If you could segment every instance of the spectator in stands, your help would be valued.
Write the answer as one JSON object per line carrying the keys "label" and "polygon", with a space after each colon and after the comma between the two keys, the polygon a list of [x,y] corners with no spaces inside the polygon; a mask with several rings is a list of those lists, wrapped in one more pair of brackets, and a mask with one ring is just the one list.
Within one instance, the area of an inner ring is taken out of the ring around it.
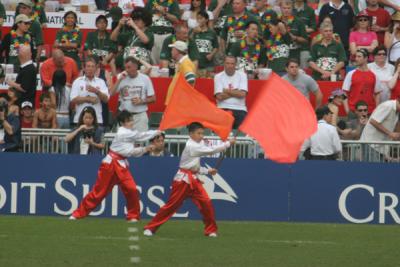
{"label": "spectator in stands", "polygon": [[218,50],[219,46],[218,42],[218,38],[215,32],[209,26],[209,14],[205,11],[199,11],[197,15],[198,26],[194,28],[191,35],[191,39],[196,46],[199,53],[198,62],[198,66],[197,77],[213,77],[214,73],[214,57]]}
{"label": "spectator in stands", "polygon": [[391,22],[391,18],[389,12],[379,6],[379,0],[366,0],[367,6],[365,10],[368,15],[372,18],[371,30],[375,32],[377,34],[379,46],[384,44],[384,37],[385,33],[389,28]]}
{"label": "spectator in stands", "polygon": [[172,44],[169,45],[170,48],[172,48],[171,53],[171,55],[174,61],[177,62],[176,67],[176,72],[175,76],[181,73],[183,74],[187,82],[193,85],[194,85],[195,80],[196,76],[196,68],[195,64],[191,61],[188,55],[187,56],[188,47],[186,43],[181,41],[177,41]]}
{"label": "spectator in stands", "polygon": [[[333,31],[333,26],[331,18],[328,16],[323,19],[323,20],[320,24],[319,30],[317,34],[312,38],[311,43],[311,48],[314,44],[322,42],[323,37],[321,30],[322,31],[323,26],[327,25],[327,24],[331,26],[332,30]],[[333,37],[332,37],[336,42],[341,43],[341,40],[339,34],[333,32],[333,33]]]}
{"label": "spectator in stands", "polygon": [[105,146],[102,140],[103,132],[102,127],[99,126],[97,120],[97,112],[92,106],[86,106],[82,111],[80,115],[77,127],[70,132],[70,133],[66,135],[65,140],[68,144],[68,150],[70,154],[93,155],[100,155]]}
{"label": "spectator in stands", "polygon": [[24,14],[25,15],[32,20],[31,24],[29,26],[29,33],[32,39],[31,47],[32,51],[32,59],[37,63],[39,63],[43,47],[43,34],[42,29],[40,24],[37,19],[36,21],[34,14],[35,15],[32,10],[33,6],[33,2],[30,0],[19,0],[17,6],[15,15],[16,17],[20,14]]}
{"label": "spectator in stands", "polygon": [[247,113],[246,101],[246,97],[248,90],[248,82],[246,74],[240,70],[236,70],[236,57],[232,56],[226,56],[224,62],[224,71],[221,72],[215,75],[214,82],[214,94],[216,98],[217,102],[217,106],[222,109],[231,111],[235,119],[234,121],[233,128],[237,129],[243,121]]}
{"label": "spectator in stands", "polygon": [[158,157],[173,157],[174,155],[168,151],[168,150],[165,146],[165,135],[164,133],[160,133],[162,134],[156,136],[149,140],[150,141],[150,145],[153,145],[153,149],[150,151],[144,154],[145,156]]}
{"label": "spectator in stands", "polygon": [[320,31],[322,35],[322,40],[311,47],[311,58],[309,63],[310,67],[313,71],[312,75],[314,79],[319,80],[329,80],[333,77],[338,80],[338,74],[345,64],[346,58],[346,54],[342,43],[336,41],[333,37],[333,28],[331,24],[327,23],[320,24]]}
{"label": "spectator in stands", "polygon": [[48,21],[47,18],[45,11],[44,4],[45,6],[45,0],[32,0],[33,4],[32,13],[33,13],[31,17],[33,21],[34,20],[37,20],[40,24],[42,28],[46,28],[47,26]]}
{"label": "spectator in stands", "polygon": [[4,6],[0,1],[0,40],[2,37],[2,28],[3,24],[7,17],[6,18],[6,14]]}
{"label": "spectator in stands", "polygon": [[206,10],[206,1],[204,0],[191,0],[190,9],[183,12],[181,19],[185,22],[189,29],[190,30],[192,30],[199,26],[197,15],[201,12],[206,12],[208,16],[207,26],[210,28],[213,28],[213,23],[214,19],[213,14],[212,12]]}
{"label": "spectator in stands", "polygon": [[9,87],[7,93],[8,97],[7,102],[8,100],[8,113],[10,114],[12,113],[16,115],[17,116],[19,116],[19,111],[20,95],[19,91],[12,87]]}
{"label": "spectator in stands", "polygon": [[400,2],[397,0],[380,0],[379,3],[380,5],[384,6],[387,11],[391,14],[393,15],[395,12],[399,12],[400,10]]}
{"label": "spectator in stands", "polygon": [[24,45],[19,48],[18,59],[21,64],[15,82],[10,80],[8,83],[9,86],[15,88],[20,94],[20,96],[17,104],[19,106],[21,102],[28,101],[34,104],[36,97],[37,73],[36,68],[31,60],[32,56],[31,51],[31,47],[28,45]]}
{"label": "spectator in stands", "polygon": [[387,50],[389,63],[394,64],[396,61],[400,56],[400,12],[396,12],[392,17],[392,22],[390,26],[389,25],[389,29],[385,34],[384,41],[384,45]]}
{"label": "spectator in stands", "polygon": [[356,112],[357,117],[348,121],[348,130],[346,129],[343,135],[342,135],[344,139],[359,140],[363,131],[364,128],[368,121],[368,106],[366,102],[364,101],[358,101],[356,104],[355,114]]}
{"label": "spectator in stands", "polygon": [[372,53],[378,45],[378,41],[377,36],[375,32],[369,30],[371,26],[372,21],[372,17],[369,16],[366,11],[361,11],[356,17],[355,30],[350,33],[349,41],[350,43],[350,52],[352,61],[354,60],[355,54],[358,49],[366,49],[370,55],[369,61],[373,61]]}
{"label": "spectator in stands", "polygon": [[[95,76],[101,79],[103,79],[109,89],[111,87],[113,83],[113,78],[112,69],[110,72],[110,70],[106,68],[102,68],[100,64],[97,60],[95,57],[95,59],[97,62],[97,70],[95,74]],[[101,102],[102,108],[103,127],[105,132],[106,131],[113,126],[111,121],[112,120],[109,107],[108,102]],[[143,61],[139,61],[143,64],[147,64]],[[151,64],[150,67],[151,69]]]}
{"label": "spectator in stands", "polygon": [[277,16],[276,12],[272,9],[272,6],[268,4],[268,0],[256,0],[254,3],[254,7],[250,10],[251,14],[257,18],[258,22],[261,27],[261,33],[263,33],[268,29],[267,27],[271,20],[276,20]]}
{"label": "spectator in stands", "polygon": [[[117,49],[115,44],[110,38],[110,34],[107,30],[108,21],[106,16],[100,14],[96,19],[96,26],[97,30],[93,32],[89,32],[86,39],[85,43],[84,48],[88,56],[93,56],[98,59],[102,66],[109,65],[115,54]],[[114,62],[112,67],[115,74],[116,72]]]}
{"label": "spectator in stands", "polygon": [[137,8],[142,8],[144,7],[144,3],[143,0],[117,0],[118,3],[118,7],[121,8],[123,16],[128,17],[130,16],[133,11]]}
{"label": "spectator in stands", "polygon": [[379,82],[379,85],[381,89],[380,98],[380,103],[390,99],[391,90],[389,86],[389,82],[392,78],[394,74],[394,66],[387,62],[387,55],[386,50],[382,45],[373,50],[374,58],[374,62],[368,64],[368,68],[375,74]]}
{"label": "spectator in stands", "polygon": [[245,33],[245,28],[247,24],[251,21],[258,23],[258,19],[251,14],[251,13],[246,10],[247,0],[232,0],[232,9],[233,13],[227,17],[227,19],[221,31],[220,35],[222,39],[221,46],[222,51],[229,51],[231,47],[234,43],[238,42],[244,37]]}
{"label": "spectator in stands", "polygon": [[50,95],[46,92],[45,92],[41,94],[40,99],[40,108],[35,111],[34,113],[32,126],[33,128],[37,128],[56,129],[57,127],[57,117],[55,109],[51,107],[51,100]]}
{"label": "spectator in stands", "polygon": [[14,113],[8,114],[8,108],[7,97],[4,95],[0,95],[0,152],[11,152],[18,151],[19,146],[21,143],[21,130],[19,118]]}
{"label": "spectator in stands", "polygon": [[286,65],[286,69],[287,73],[282,78],[286,80],[299,90],[308,100],[310,92],[314,94],[315,98],[315,109],[319,108],[322,102],[323,95],[316,81],[308,75],[304,73],[299,71],[299,62],[295,59],[290,59]]}
{"label": "spectator in stands", "polygon": [[119,92],[119,102],[120,104],[118,108],[120,112],[126,110],[132,113],[134,122],[133,126],[135,130],[142,132],[147,131],[149,127],[148,122],[147,109],[148,111],[148,104],[155,102],[156,98],[152,82],[148,76],[141,73],[138,70],[140,63],[132,57],[125,58],[125,71],[120,74],[116,83],[112,86],[111,93],[112,95]]}
{"label": "spectator in stands", "polygon": [[285,68],[288,61],[290,52],[289,47],[291,40],[289,35],[284,24],[278,20],[272,19],[269,25],[269,34],[265,41],[267,60],[267,64],[269,68],[270,68],[279,75],[282,76],[285,74]]}
{"label": "spectator in stands", "polygon": [[66,73],[62,70],[56,70],[53,75],[53,81],[52,86],[49,90],[51,101],[51,105],[56,111],[57,123],[59,128],[64,129],[70,129],[70,114],[69,110],[70,104],[70,98],[71,88],[66,85]]}
{"label": "spectator in stands", "polygon": [[[118,25],[111,34],[111,40],[118,41],[118,47],[120,52],[117,58],[117,68],[123,68],[123,62],[127,57],[132,56],[149,63],[151,59],[151,51],[155,41],[154,36],[149,27],[151,26],[152,22],[151,14],[144,8],[136,8],[128,19],[126,16],[121,19]],[[129,28],[123,27],[125,25]]]}
{"label": "spectator in stands", "polygon": [[26,101],[21,104],[20,117],[21,128],[33,128],[33,114],[34,112],[32,103],[28,101]]}
{"label": "spectator in stands", "polygon": [[78,120],[82,111],[85,107],[90,106],[94,108],[96,112],[96,117],[99,124],[103,124],[102,113],[102,106],[100,102],[107,103],[109,98],[109,92],[106,84],[103,79],[98,78],[95,76],[97,69],[97,64],[96,60],[92,57],[87,57],[84,66],[84,76],[79,77],[74,81],[72,85],[70,97],[72,106],[75,106],[75,115],[73,121],[74,124],[78,123]]}
{"label": "spectator in stands", "polygon": [[[290,52],[289,57],[296,59],[300,61],[300,51],[308,49],[308,38],[305,26],[303,22],[298,18],[293,15],[293,2],[290,0],[282,0],[280,4],[281,14],[282,14],[281,19],[284,24],[289,35],[291,39],[290,47]],[[307,61],[309,59],[304,57],[303,61]],[[303,66],[307,63],[302,63]]]}
{"label": "spectator in stands", "polygon": [[[336,160],[338,154],[342,151],[342,147],[339,136],[335,127],[330,124],[332,119],[332,111],[326,106],[323,107],[318,109],[317,108],[316,113],[318,121],[318,130],[310,139],[306,141],[302,148],[308,148],[308,152],[305,152],[306,159],[317,160]],[[307,154],[310,156],[306,156]]]}
{"label": "spectator in stands", "polygon": [[[340,106],[342,106],[347,97],[346,93],[341,89],[339,88],[332,91],[330,96],[328,100],[328,107],[332,113],[332,116],[330,124],[334,126],[338,126],[339,110]],[[342,129],[338,128],[339,133],[341,133],[340,130]]]}
{"label": "spectator in stands", "polygon": [[174,32],[174,28],[173,24],[177,23],[179,21],[180,15],[179,5],[177,0],[171,0],[167,1],[161,0],[155,0],[151,1],[147,1],[146,9],[151,12],[152,16],[152,24],[150,28],[154,35],[154,44],[151,55],[153,64],[160,64],[160,54],[162,46],[164,41],[168,36]]}
{"label": "spectator in stands", "polygon": [[189,40],[189,31],[186,25],[182,24],[178,24],[175,28],[175,35],[171,35],[164,40],[161,51],[160,58],[160,64],[161,68],[169,68],[169,75],[172,76],[175,74],[175,67],[176,63],[173,58],[171,54],[172,49],[170,45],[177,41],[182,41],[186,43],[188,47],[188,54],[191,61],[197,66],[199,57],[199,52],[196,45],[193,40]]}
{"label": "spectator in stands", "polygon": [[61,49],[55,49],[52,53],[52,57],[43,62],[40,70],[40,74],[42,82],[43,87],[48,88],[52,86],[53,79],[53,75],[56,70],[63,70],[66,74],[66,85],[71,86],[74,81],[78,78],[79,74],[78,66],[72,58],[65,56]]}
{"label": "spectator in stands", "polygon": [[345,101],[345,109],[348,114],[350,110],[354,112],[355,108],[355,104],[360,100],[364,100],[368,105],[369,111],[369,115],[380,102],[380,92],[381,90],[378,85],[378,81],[374,73],[368,69],[367,63],[368,61],[368,54],[367,50],[363,49],[359,49],[355,55],[355,63],[357,67],[356,69],[349,72],[346,76],[343,83],[343,90],[347,92],[348,96],[348,106]]}
{"label": "spectator in stands", "polygon": [[233,1],[227,0],[211,0],[208,9],[210,11],[213,13],[214,21],[214,28],[217,34],[218,35],[219,35],[226,22],[229,15],[233,14],[233,8],[232,10]]}
{"label": "spectator in stands", "polygon": [[29,32],[29,28],[32,22],[30,18],[23,14],[19,14],[15,19],[14,24],[10,32],[4,36],[0,46],[0,55],[4,54],[5,58],[5,63],[14,65],[14,72],[17,72],[20,64],[18,57],[19,51],[22,46],[29,46],[32,50],[33,41],[31,36]]}
{"label": "spectator in stands", "polygon": [[62,29],[57,32],[54,47],[59,49],[63,51],[65,55],[73,59],[76,63],[79,69],[81,68],[81,60],[79,54],[80,49],[82,44],[82,33],[79,28],[77,24],[77,15],[74,11],[69,11],[64,14],[64,24]]}
{"label": "spectator in stands", "polygon": [[258,25],[255,21],[250,21],[246,26],[246,33],[239,41],[232,44],[230,49],[226,54],[234,56],[237,58],[237,69],[241,70],[247,74],[249,79],[254,79],[258,68],[266,65],[266,55],[263,43],[260,40],[258,36]]}
{"label": "spectator in stands", "polygon": [[319,15],[319,21],[323,21],[326,16],[328,16],[331,18],[333,25],[333,31],[339,34],[345,49],[345,51],[349,51],[349,38],[350,32],[353,27],[354,23],[353,18],[354,20],[354,12],[351,6],[347,3],[342,0],[332,0],[322,6]]}

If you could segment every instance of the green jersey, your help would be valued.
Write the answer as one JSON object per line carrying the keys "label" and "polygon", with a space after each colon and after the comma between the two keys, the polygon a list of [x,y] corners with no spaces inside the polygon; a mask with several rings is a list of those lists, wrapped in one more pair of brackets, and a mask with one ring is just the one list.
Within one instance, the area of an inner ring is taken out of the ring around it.
{"label": "green jersey", "polygon": [[162,6],[166,12],[176,16],[179,20],[180,16],[180,12],[178,2],[175,0],[149,0],[144,8],[151,12],[153,21],[150,28],[154,34],[158,34],[173,33],[174,31],[173,25],[171,21],[169,21],[166,17],[159,13],[156,9],[157,6]]}
{"label": "green jersey", "polygon": [[259,40],[255,40],[252,44],[247,42],[246,38],[244,38],[239,41],[233,44],[227,54],[237,57],[237,68],[242,70],[248,73],[253,73],[260,65],[264,65],[266,62],[266,52],[263,44]]}
{"label": "green jersey", "polygon": [[209,68],[214,66],[213,60],[209,60],[205,57],[209,54],[215,49],[219,47],[217,34],[212,29],[208,29],[205,31],[193,34],[192,39],[193,43],[196,45],[199,55],[198,59],[198,63],[199,69]]}
{"label": "green jersey", "polygon": [[91,51],[92,55],[98,58],[105,58],[111,53],[117,52],[116,51],[116,46],[115,42],[111,41],[110,37],[110,33],[106,31],[104,37],[100,38],[99,37],[99,32],[97,29],[96,31],[88,33],[84,47],[84,50],[88,50]]}

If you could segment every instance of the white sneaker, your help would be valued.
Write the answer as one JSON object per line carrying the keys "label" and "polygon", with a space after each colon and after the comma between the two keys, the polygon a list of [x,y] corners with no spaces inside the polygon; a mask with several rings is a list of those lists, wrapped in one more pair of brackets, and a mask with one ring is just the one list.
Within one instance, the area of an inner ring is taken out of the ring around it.
{"label": "white sneaker", "polygon": [[144,230],[143,234],[146,236],[153,236],[153,232],[151,230],[147,229],[145,230]]}
{"label": "white sneaker", "polygon": [[136,219],[131,219],[127,221],[130,223],[135,223],[139,221]]}
{"label": "white sneaker", "polygon": [[214,233],[211,233],[207,236],[210,237],[215,237],[213,238],[217,237],[217,233],[213,232]]}
{"label": "white sneaker", "polygon": [[69,217],[69,220],[77,220],[77,218],[72,215]]}

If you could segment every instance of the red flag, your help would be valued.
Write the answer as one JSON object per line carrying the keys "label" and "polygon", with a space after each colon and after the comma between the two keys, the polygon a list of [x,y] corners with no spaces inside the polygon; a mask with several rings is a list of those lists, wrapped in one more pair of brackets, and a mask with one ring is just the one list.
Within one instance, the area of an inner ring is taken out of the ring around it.
{"label": "red flag", "polygon": [[303,142],[313,134],[317,129],[317,122],[315,113],[310,103],[297,89],[274,73],[272,73],[269,79],[265,82],[257,99],[239,129],[256,139],[263,148],[267,157],[272,160],[283,163],[291,163],[295,162],[302,146]]}
{"label": "red flag", "polygon": [[212,130],[224,140],[226,140],[231,131],[234,119],[232,115],[224,110],[220,109],[205,96],[192,87],[185,79],[183,75],[179,74],[169,102],[166,108],[160,124],[160,130],[185,126],[193,122],[200,122],[207,128]]}

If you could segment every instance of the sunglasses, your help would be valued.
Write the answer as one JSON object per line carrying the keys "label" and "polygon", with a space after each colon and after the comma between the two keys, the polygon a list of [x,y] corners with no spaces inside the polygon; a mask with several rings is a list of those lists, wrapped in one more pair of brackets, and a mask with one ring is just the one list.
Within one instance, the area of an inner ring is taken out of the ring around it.
{"label": "sunglasses", "polygon": [[357,109],[358,112],[367,112],[369,110],[367,109]]}

